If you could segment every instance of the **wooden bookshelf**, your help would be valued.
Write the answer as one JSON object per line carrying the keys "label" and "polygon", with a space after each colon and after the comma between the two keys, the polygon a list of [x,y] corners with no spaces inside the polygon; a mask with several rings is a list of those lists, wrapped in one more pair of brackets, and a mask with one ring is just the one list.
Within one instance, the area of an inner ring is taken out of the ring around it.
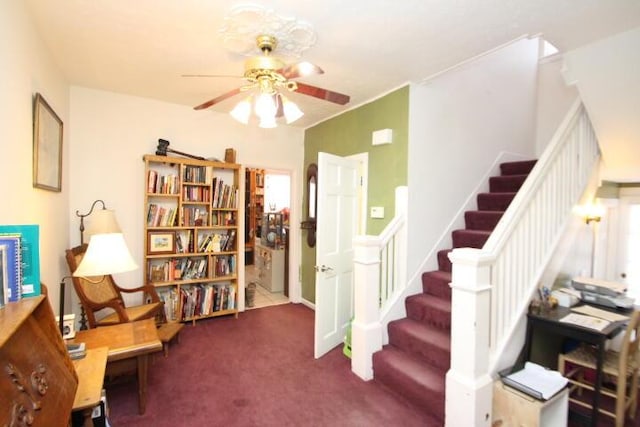
{"label": "wooden bookshelf", "polygon": [[247,263],[253,264],[255,256],[255,250],[254,243],[255,239],[261,237],[261,223],[264,210],[264,187],[265,173],[264,169],[252,168],[247,168],[245,172],[245,200],[246,204],[245,217],[245,250],[247,253],[247,259],[252,261]]}
{"label": "wooden bookshelf", "polygon": [[238,313],[238,272],[241,268],[239,253],[245,248],[239,224],[244,211],[244,195],[240,193],[240,164],[154,155],[147,155],[143,157],[145,164],[145,198],[144,221],[145,261],[144,282],[153,284],[164,303],[167,322],[195,321],[199,319]]}

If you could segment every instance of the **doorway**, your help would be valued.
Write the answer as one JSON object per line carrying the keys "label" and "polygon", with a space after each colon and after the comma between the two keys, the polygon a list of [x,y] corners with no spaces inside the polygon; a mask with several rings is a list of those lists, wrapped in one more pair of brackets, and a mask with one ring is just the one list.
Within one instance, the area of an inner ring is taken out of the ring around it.
{"label": "doorway", "polygon": [[640,188],[622,189],[620,196],[620,219],[618,235],[618,252],[616,270],[615,269],[616,280],[624,283],[628,285],[627,295],[635,300],[636,306],[640,305],[640,268],[637,262],[640,252]]}
{"label": "doorway", "polygon": [[246,168],[245,183],[246,216],[245,221],[245,257],[246,309],[255,309],[289,302],[289,227],[291,192],[291,172],[276,170],[263,167]]}

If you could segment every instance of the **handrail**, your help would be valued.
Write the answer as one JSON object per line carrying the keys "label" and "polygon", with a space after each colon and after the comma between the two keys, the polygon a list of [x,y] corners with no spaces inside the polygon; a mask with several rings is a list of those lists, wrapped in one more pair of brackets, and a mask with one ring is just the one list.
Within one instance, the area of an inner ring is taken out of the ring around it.
{"label": "handrail", "polygon": [[[566,228],[575,206],[589,184],[593,185],[592,177],[597,170],[600,154],[596,136],[584,107],[578,100],[572,107],[546,149],[527,178],[482,249],[459,248],[452,251],[449,256],[452,262],[451,367],[447,374],[446,425],[468,425],[491,411],[492,383],[502,363],[513,362],[504,360],[509,344],[515,336],[540,279]],[[461,406],[474,408],[474,412],[463,414],[456,410]]]}
{"label": "handrail", "polygon": [[493,355],[490,370],[494,372],[500,354],[517,325],[517,321],[525,313],[530,299],[564,229],[574,207],[584,191],[599,157],[599,149],[595,135],[583,105],[579,101],[574,104],[548,146],[482,249],[485,254],[496,258],[491,273],[492,292],[491,345]]}
{"label": "handrail", "polygon": [[407,286],[406,273],[407,223],[406,216],[408,204],[407,187],[398,187],[396,190],[395,215],[379,236],[357,236],[354,240],[354,316],[352,323],[352,371],[365,380],[373,378],[372,363],[372,354],[382,347],[382,335],[381,314],[388,306],[403,290]]}

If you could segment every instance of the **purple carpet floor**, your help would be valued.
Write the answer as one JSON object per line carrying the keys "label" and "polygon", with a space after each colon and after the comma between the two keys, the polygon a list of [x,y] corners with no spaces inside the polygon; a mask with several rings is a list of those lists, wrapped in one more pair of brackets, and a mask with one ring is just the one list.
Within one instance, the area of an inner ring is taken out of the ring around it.
{"label": "purple carpet floor", "polygon": [[195,326],[189,324],[182,330],[179,343],[172,343],[168,359],[157,353],[150,364],[146,414],[139,415],[137,409],[137,390],[135,380],[107,386],[107,396],[110,409],[110,422],[113,427],[130,426],[318,426],[409,426],[434,427],[441,424],[378,384],[363,381],[350,371],[350,360],[343,355],[340,346],[316,361],[313,356],[314,312],[301,304],[284,304],[241,313],[237,319],[230,316],[199,321]]}

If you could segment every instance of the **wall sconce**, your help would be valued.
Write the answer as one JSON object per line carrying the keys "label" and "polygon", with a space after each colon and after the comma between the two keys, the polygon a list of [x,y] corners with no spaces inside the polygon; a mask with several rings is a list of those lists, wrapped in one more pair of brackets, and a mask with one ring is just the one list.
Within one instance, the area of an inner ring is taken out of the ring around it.
{"label": "wall sconce", "polygon": [[[82,277],[101,276],[134,270],[138,267],[127,248],[123,235],[112,210],[107,210],[102,200],[95,200],[87,214],[81,214],[76,210],[76,215],[80,217],[81,244],[83,244],[84,218],[92,214],[93,210],[97,203],[101,203],[103,208],[96,212],[88,230],[89,242],[86,253],[72,276],[66,276],[61,279],[60,286],[59,317],[59,326],[61,334],[65,337],[64,328],[64,305],[66,280],[75,277]],[[86,319],[82,312],[81,329],[86,329]]]}
{"label": "wall sconce", "polygon": [[603,205],[590,203],[590,204],[585,205],[577,207],[578,214],[583,217],[587,225],[593,222],[600,222],[605,211]]}
{"label": "wall sconce", "polygon": [[318,169],[316,164],[313,163],[308,166],[307,173],[307,220],[302,222],[301,223],[301,228],[308,230],[307,235],[307,243],[310,247],[314,247],[316,243],[316,226],[317,204],[317,177]]}

